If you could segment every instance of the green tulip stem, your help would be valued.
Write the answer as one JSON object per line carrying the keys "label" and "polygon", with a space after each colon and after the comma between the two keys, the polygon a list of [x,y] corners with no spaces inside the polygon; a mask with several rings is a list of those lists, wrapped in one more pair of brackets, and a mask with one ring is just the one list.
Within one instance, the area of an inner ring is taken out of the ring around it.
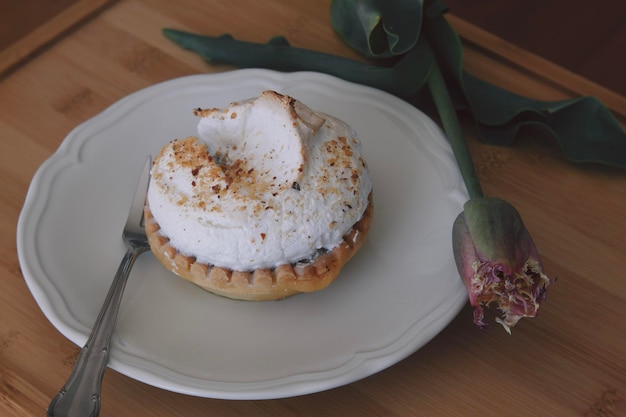
{"label": "green tulip stem", "polygon": [[432,67],[427,82],[444,129],[450,143],[462,176],[469,194],[470,199],[484,196],[463,132],[439,66],[437,60],[433,60]]}

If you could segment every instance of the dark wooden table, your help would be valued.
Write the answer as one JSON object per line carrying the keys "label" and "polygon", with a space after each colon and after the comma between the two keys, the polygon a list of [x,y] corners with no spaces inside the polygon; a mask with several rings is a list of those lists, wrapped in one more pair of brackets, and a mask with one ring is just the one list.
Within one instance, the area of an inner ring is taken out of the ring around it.
{"label": "dark wooden table", "polygon": [[455,15],[523,49],[530,51],[563,67],[622,95],[626,96],[626,59],[623,52],[626,47],[626,2],[619,0],[599,0],[592,2],[577,0],[545,0],[538,2],[519,0],[483,0],[479,1],[445,0],[444,2]]}

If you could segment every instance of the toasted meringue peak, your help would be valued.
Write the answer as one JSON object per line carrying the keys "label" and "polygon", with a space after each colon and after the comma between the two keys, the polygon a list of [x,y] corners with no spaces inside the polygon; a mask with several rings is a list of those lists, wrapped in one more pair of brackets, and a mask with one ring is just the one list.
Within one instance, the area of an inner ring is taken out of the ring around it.
{"label": "toasted meringue peak", "polygon": [[173,141],[162,148],[153,165],[152,178],[148,196],[152,213],[172,245],[182,253],[194,257],[200,262],[241,271],[273,267],[312,258],[319,250],[330,250],[339,244],[342,238],[361,217],[366,209],[372,184],[357,136],[348,125],[336,118],[312,110],[294,98],[271,91],[266,91],[257,98],[234,103],[224,109],[196,109],[195,114],[200,117],[197,136]]}

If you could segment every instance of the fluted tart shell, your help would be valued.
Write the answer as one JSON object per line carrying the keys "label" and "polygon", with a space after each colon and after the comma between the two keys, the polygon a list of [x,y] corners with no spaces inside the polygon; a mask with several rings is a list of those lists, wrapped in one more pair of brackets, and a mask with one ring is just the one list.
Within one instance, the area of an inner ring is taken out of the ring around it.
{"label": "fluted tart shell", "polygon": [[193,256],[184,255],[171,245],[167,236],[162,233],[159,225],[152,215],[148,201],[145,208],[145,227],[151,250],[155,256],[168,270],[210,292],[233,299],[262,301],[283,299],[295,294],[318,291],[330,285],[337,277],[344,266],[358,251],[365,241],[370,229],[374,211],[372,194],[370,193],[368,206],[360,220],[345,234],[341,243],[331,250],[318,254],[312,254],[311,259],[292,264],[283,264],[273,268],[266,268],[249,271],[238,271],[198,262]]}

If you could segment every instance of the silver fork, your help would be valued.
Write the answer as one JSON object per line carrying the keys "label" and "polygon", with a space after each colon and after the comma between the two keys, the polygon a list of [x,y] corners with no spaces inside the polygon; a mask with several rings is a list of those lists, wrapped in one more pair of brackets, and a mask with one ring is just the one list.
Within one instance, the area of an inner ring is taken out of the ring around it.
{"label": "silver fork", "polygon": [[47,417],[97,417],[100,411],[100,399],[102,380],[107,365],[109,354],[109,347],[119,307],[127,279],[137,257],[149,248],[143,224],[143,212],[150,175],[151,158],[148,157],[139,180],[127,220],[123,230],[122,237],[127,249],[114,278],[104,303],[100,311],[88,340],[78,355],[74,369],[64,386],[52,400],[47,411]]}

